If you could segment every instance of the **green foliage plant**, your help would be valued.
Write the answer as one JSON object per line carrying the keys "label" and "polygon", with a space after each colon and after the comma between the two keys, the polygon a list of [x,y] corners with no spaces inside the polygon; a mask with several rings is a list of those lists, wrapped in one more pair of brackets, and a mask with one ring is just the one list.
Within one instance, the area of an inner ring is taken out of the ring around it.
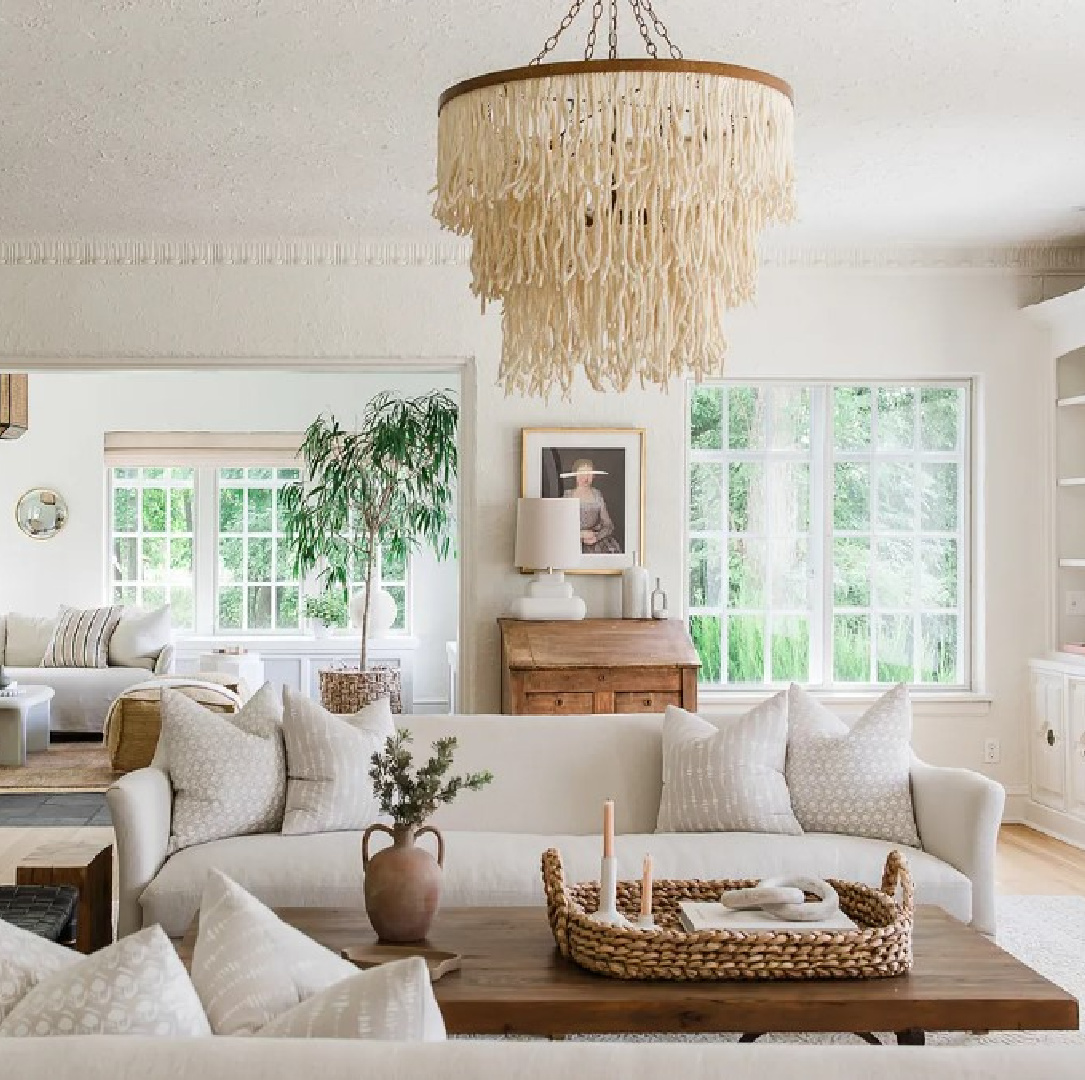
{"label": "green foliage plant", "polygon": [[319,620],[329,627],[342,628],[346,626],[348,619],[348,604],[340,591],[327,591],[316,597],[308,597],[304,604],[304,613],[307,618]]}
{"label": "green foliage plant", "polygon": [[293,555],[293,569],[300,578],[315,570],[328,591],[338,590],[347,602],[354,567],[364,568],[365,598],[360,653],[362,671],[367,669],[368,626],[376,563],[381,547],[397,560],[425,544],[442,560],[451,553],[454,516],[454,484],[457,468],[457,435],[458,407],[449,393],[433,391],[410,399],[385,391],[368,402],[357,429],[347,430],[333,417],[319,416],[307,429],[299,455],[304,461],[303,478],[283,487],[280,505],[286,543]]}
{"label": "green foliage plant", "polygon": [[370,774],[382,813],[391,817],[396,827],[418,828],[431,817],[439,805],[451,803],[462,789],[477,791],[494,780],[490,770],[445,778],[452,765],[457,739],[453,737],[440,738],[433,744],[434,754],[425,764],[412,771],[413,755],[410,749],[411,735],[407,729],[397,729],[396,734],[387,738],[384,750],[373,754]]}

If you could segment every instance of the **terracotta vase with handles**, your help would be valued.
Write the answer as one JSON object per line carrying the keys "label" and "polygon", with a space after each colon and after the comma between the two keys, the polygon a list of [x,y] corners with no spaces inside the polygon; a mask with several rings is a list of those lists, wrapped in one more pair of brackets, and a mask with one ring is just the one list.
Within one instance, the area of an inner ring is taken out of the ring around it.
{"label": "terracotta vase with handles", "polygon": [[[364,898],[367,915],[380,941],[399,943],[425,940],[439,905],[444,854],[443,835],[435,827],[389,826],[375,824],[365,830],[362,840],[362,859],[364,874]],[[370,856],[369,840],[376,831],[392,836],[393,844]],[[437,841],[437,857],[416,844],[417,838],[427,833],[433,834]]]}

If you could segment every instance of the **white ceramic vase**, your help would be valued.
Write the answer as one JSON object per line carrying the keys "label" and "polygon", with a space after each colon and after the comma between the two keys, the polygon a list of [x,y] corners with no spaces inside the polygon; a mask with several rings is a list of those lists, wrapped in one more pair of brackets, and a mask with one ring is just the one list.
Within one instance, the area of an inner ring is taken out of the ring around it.
{"label": "white ceramic vase", "polygon": [[[370,609],[368,630],[371,636],[379,637],[387,633],[395,623],[398,611],[395,599],[388,591],[382,588],[375,592]],[[352,624],[356,629],[361,629],[365,607],[365,590],[364,585],[354,593],[350,602],[350,612]]]}
{"label": "white ceramic vase", "polygon": [[327,624],[321,619],[315,617],[310,619],[310,625],[314,637],[320,639],[328,637],[330,632]]}
{"label": "white ceramic vase", "polygon": [[633,565],[624,569],[622,573],[622,618],[627,619],[646,619],[651,616],[650,605],[649,578],[648,571],[642,566],[637,564],[637,554],[633,552]]}

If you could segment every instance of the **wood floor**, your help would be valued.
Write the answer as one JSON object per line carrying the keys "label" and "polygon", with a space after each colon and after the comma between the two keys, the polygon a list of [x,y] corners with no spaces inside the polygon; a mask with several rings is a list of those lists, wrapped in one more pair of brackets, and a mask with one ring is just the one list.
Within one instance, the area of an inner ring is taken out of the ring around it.
{"label": "wood floor", "polygon": [[[998,852],[997,880],[999,892],[1005,894],[1071,895],[1085,896],[1085,852],[1021,825],[1006,825],[1001,830]],[[110,829],[84,826],[69,828],[0,828],[0,884],[14,883],[16,866],[23,857],[40,844],[73,839],[92,839],[104,842],[111,833]]]}

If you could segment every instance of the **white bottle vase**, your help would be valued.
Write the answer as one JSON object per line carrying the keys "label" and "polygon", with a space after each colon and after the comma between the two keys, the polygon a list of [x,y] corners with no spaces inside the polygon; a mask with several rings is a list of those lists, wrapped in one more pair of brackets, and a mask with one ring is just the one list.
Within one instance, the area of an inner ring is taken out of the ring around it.
{"label": "white bottle vase", "polygon": [[644,567],[637,564],[637,555],[633,552],[633,565],[624,569],[622,573],[622,618],[627,619],[645,619],[650,617],[649,585],[650,581],[648,572]]}

